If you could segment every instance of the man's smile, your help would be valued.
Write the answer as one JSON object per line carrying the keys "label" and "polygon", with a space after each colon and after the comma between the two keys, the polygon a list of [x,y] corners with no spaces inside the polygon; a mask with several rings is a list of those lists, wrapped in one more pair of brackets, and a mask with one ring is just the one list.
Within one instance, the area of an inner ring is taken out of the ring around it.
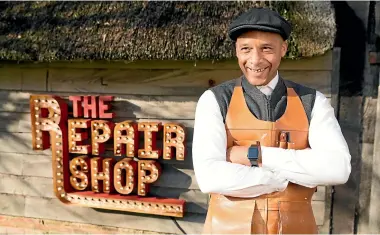
{"label": "man's smile", "polygon": [[247,68],[247,70],[257,73],[259,73],[265,71],[268,67],[269,69],[269,66],[264,68],[254,69],[249,67],[245,67]]}

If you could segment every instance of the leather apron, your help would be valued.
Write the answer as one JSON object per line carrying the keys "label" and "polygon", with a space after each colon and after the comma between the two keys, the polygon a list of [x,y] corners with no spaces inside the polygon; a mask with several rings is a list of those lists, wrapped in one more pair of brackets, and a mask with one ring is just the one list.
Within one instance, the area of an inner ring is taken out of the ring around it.
{"label": "leather apron", "polygon": [[[316,188],[307,188],[290,182],[283,192],[276,192],[259,196],[254,198],[241,198],[226,196],[218,194],[210,194],[209,206],[203,233],[208,234],[312,234],[318,233],[316,224],[311,205],[311,200]],[[308,135],[309,123],[302,103],[299,97],[292,88],[287,88],[287,105],[286,110],[279,120],[272,122],[259,120],[251,113],[245,101],[241,84],[241,79],[237,80],[227,113],[225,122],[227,137],[227,148],[237,145],[242,146],[249,146],[259,140],[262,146],[279,147],[290,149],[304,149],[308,147]],[[279,137],[282,132],[288,132],[289,139],[285,142],[280,143]]]}

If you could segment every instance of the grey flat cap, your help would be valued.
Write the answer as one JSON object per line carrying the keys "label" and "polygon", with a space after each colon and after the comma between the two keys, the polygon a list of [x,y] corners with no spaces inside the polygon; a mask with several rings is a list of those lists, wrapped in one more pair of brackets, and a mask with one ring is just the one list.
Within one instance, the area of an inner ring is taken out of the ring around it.
{"label": "grey flat cap", "polygon": [[284,19],[281,15],[274,11],[268,8],[264,8],[260,7],[261,8],[253,8],[237,17],[231,24],[229,28],[229,32],[228,33],[230,38],[234,41],[243,33],[252,30],[257,30],[261,31],[277,33],[281,35],[284,40],[287,40],[291,32],[292,27],[289,22]]}

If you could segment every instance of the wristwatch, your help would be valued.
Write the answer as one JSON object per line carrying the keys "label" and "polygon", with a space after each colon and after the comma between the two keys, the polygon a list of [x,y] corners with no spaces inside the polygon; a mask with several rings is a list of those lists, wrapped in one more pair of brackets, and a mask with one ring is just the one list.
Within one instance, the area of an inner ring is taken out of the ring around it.
{"label": "wristwatch", "polygon": [[253,166],[258,167],[260,162],[261,162],[261,155],[260,142],[255,143],[257,144],[253,144],[249,147],[247,157],[250,161],[252,167]]}

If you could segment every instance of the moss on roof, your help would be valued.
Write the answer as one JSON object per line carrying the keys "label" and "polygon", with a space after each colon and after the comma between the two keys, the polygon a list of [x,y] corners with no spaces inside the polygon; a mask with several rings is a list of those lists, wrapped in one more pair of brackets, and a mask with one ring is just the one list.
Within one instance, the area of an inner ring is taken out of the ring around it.
{"label": "moss on roof", "polygon": [[335,26],[334,13],[329,2],[310,2],[306,1],[298,2],[287,1],[271,2],[249,2],[245,1],[225,2],[177,2],[154,2],[150,1],[122,2],[53,2],[49,1],[35,2],[10,2],[0,2],[0,59],[15,61],[63,61],[100,60],[219,60],[230,59],[234,57],[232,42],[228,39],[227,30],[230,23],[234,18],[251,7],[259,5],[269,7],[277,11],[291,22],[294,29],[289,41],[290,45],[287,57],[291,58],[308,57],[322,54],[332,48],[335,35]]}

